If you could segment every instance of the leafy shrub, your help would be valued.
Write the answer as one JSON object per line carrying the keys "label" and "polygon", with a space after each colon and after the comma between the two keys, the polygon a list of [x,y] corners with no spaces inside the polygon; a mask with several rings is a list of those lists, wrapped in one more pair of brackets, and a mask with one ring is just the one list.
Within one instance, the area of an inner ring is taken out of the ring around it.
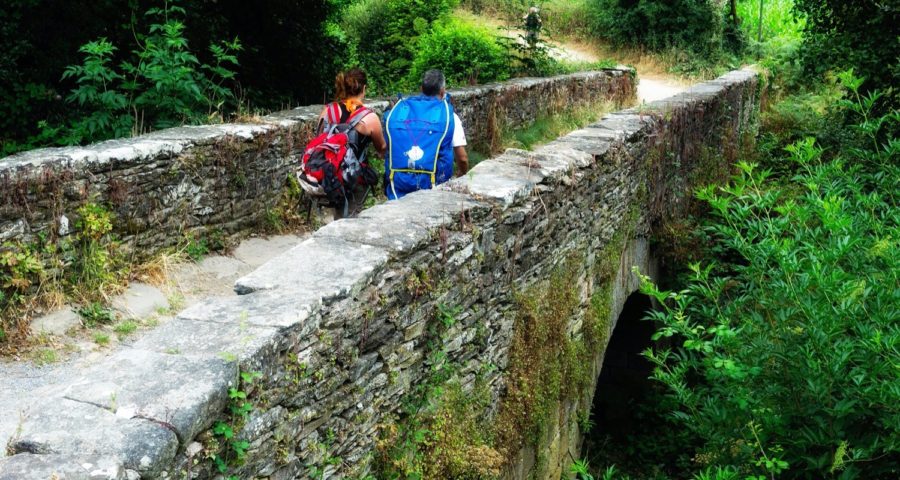
{"label": "leafy shrub", "polygon": [[471,24],[455,21],[436,26],[432,32],[420,38],[410,74],[410,83],[417,84],[423,73],[429,69],[436,68],[443,70],[450,85],[463,85],[503,80],[509,77],[508,66],[508,58],[505,50],[489,30]]}
{"label": "leafy shrub", "polygon": [[76,242],[77,246],[76,250],[69,252],[73,266],[70,284],[81,298],[92,300],[104,298],[112,286],[116,284],[119,279],[119,271],[121,258],[115,254],[116,245],[109,237],[113,227],[112,222],[112,213],[98,204],[88,203],[79,208],[77,212],[79,218],[75,225],[78,231]]}
{"label": "leafy shrub", "polygon": [[589,35],[591,31],[589,0],[551,0],[543,4],[542,11],[545,23],[545,26],[551,35],[559,35],[570,36],[578,38],[583,38]]}
{"label": "leafy shrub", "polygon": [[184,10],[173,1],[168,0],[163,8],[151,8],[145,14],[151,21],[148,35],[142,39],[141,48],[133,52],[136,61],[124,63],[124,70],[134,81],[126,84],[125,88],[134,92],[134,108],[142,112],[141,119],[146,117],[155,129],[205,120],[211,115],[220,113],[225,102],[234,98],[233,93],[222,85],[227,81],[233,80],[235,76],[233,69],[238,63],[234,52],[240,51],[242,47],[239,41],[212,43],[209,48],[214,60],[214,65],[204,64],[190,51],[185,33]]}
{"label": "leafy shrub", "polygon": [[674,47],[686,48],[700,54],[713,55],[721,51],[723,46],[723,18],[719,3],[706,0],[593,0],[590,5],[592,10],[593,30],[595,34],[617,45],[633,45],[645,47],[654,50],[662,50]]}
{"label": "leafy shrub", "polygon": [[76,103],[78,107],[89,113],[73,122],[68,136],[61,143],[74,144],[115,137],[124,137],[131,133],[133,122],[129,109],[129,100],[125,93],[115,89],[115,85],[123,83],[124,77],[113,70],[110,65],[112,55],[116,48],[104,38],[84,44],[78,51],[86,55],[82,65],[74,65],[67,67],[63,75],[63,79],[72,78],[76,80],[77,86],[66,99],[70,103]]}
{"label": "leafy shrub", "polygon": [[900,74],[900,58],[898,54],[897,39],[900,34],[900,8],[876,1],[842,0],[795,0],[795,9],[806,17],[801,55],[808,74],[812,77],[818,77],[828,70],[847,65],[855,67],[857,72],[868,79],[867,89],[872,88],[887,89],[893,85]]}
{"label": "leafy shrub", "polygon": [[209,45],[212,64],[204,64],[189,50],[183,18],[187,12],[174,1],[167,1],[164,8],[150,8],[145,15],[150,19],[149,34],[139,36],[139,48],[132,51],[133,59],[122,63],[122,72],[116,71],[112,62],[116,47],[104,38],[86,43],[78,51],[85,55],[82,64],[67,67],[62,78],[75,80],[76,86],[65,100],[76,107],[77,115],[67,126],[43,122],[41,134],[30,139],[28,143],[70,145],[124,136],[130,133],[144,131],[147,124],[155,128],[207,121],[212,117],[221,117],[235,96],[226,84],[236,79],[234,69],[238,64],[235,53],[243,48],[238,40]]}
{"label": "leafy shrub", "polygon": [[657,366],[653,377],[666,385],[679,406],[672,414],[704,442],[695,457],[701,463],[730,473],[728,478],[785,476],[791,478],[894,478],[900,469],[900,381],[897,376],[900,305],[898,247],[900,221],[895,196],[900,145],[887,134],[897,128],[897,115],[873,116],[877,95],[863,96],[858,92],[862,82],[848,73],[840,76],[850,95],[843,105],[859,140],[858,147],[844,142],[832,160],[825,160],[812,137],[788,147],[788,160],[797,164],[797,174],[787,186],[771,177],[771,172],[743,162],[739,173],[727,187],[702,189],[697,196],[711,206],[713,219],[706,229],[712,252],[720,261],[709,266],[691,265],[692,279],[681,292],[663,292],[647,284],[644,288],[666,306],[652,317],[663,325],[656,336],[678,346],[674,349],[657,348],[646,354]]}
{"label": "leafy shrub", "polygon": [[362,0],[350,5],[341,16],[339,25],[343,25],[349,42],[350,56],[347,60],[347,64],[358,63],[369,75],[371,92],[394,93],[399,90],[408,90],[416,84],[408,81],[418,43],[419,37],[428,33],[435,22],[446,17],[457,3],[455,0]]}
{"label": "leafy shrub", "polygon": [[96,302],[90,302],[79,309],[77,313],[81,316],[86,327],[91,328],[100,325],[110,325],[116,321],[116,315],[112,310],[106,307],[102,303]]}
{"label": "leafy shrub", "polygon": [[790,91],[795,91],[804,84],[809,83],[810,78],[806,77],[799,56],[805,25],[805,17],[794,9],[794,0],[768,0],[762,3],[762,17],[760,17],[760,2],[756,0],[741,0],[736,2],[736,12],[740,21],[740,27],[748,44],[748,53],[752,53],[758,63],[770,71],[774,83],[769,86],[769,92],[778,95],[779,88],[786,87]]}
{"label": "leafy shrub", "polygon": [[0,343],[8,337],[6,331],[12,332],[16,330],[16,325],[12,321],[15,317],[11,314],[14,309],[25,301],[26,296],[32,292],[33,287],[40,284],[43,279],[45,270],[39,255],[34,249],[20,243],[6,242],[0,246],[0,334]]}
{"label": "leafy shrub", "polygon": [[[69,91],[77,87],[73,78],[59,79],[66,66],[82,63],[78,48],[101,37],[119,48],[111,57],[110,65],[122,75],[122,62],[137,63],[131,52],[141,49],[145,38],[158,33],[149,31],[151,24],[165,24],[154,17],[143,15],[148,7],[163,7],[164,0],[4,0],[0,13],[0,49],[5,53],[0,60],[0,149],[4,154],[52,144],[67,132],[44,135],[42,121],[52,127],[67,126],[90,113],[64,101]],[[216,67],[216,57],[205,46],[240,37],[243,50],[253,54],[241,56],[241,65],[229,67],[240,80],[240,102],[257,108],[274,109],[289,104],[310,104],[321,100],[344,56],[339,40],[329,33],[324,23],[344,2],[316,0],[278,0],[259,2],[181,0],[177,3],[186,13],[169,16],[189,26],[183,33],[200,63]],[[228,99],[220,111],[228,114],[238,101]],[[211,112],[207,102],[202,102],[198,110],[204,117]],[[222,84],[230,88],[235,86],[230,80]],[[195,66],[208,77],[211,72]],[[154,125],[147,116],[146,126]],[[115,87],[126,94],[126,89]]]}

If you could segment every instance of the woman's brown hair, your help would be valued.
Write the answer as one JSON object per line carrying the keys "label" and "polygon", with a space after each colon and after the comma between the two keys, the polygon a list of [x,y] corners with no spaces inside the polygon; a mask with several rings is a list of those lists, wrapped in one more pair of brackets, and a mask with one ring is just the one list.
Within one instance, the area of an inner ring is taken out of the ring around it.
{"label": "woman's brown hair", "polygon": [[335,79],[336,96],[338,101],[344,100],[359,95],[363,90],[367,83],[367,78],[365,73],[359,68],[353,68],[338,73]]}

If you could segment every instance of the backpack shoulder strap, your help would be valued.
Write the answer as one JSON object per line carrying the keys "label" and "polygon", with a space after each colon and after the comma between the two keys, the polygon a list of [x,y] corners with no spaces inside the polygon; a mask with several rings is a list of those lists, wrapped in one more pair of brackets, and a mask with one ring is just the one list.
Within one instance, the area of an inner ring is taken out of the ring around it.
{"label": "backpack shoulder strap", "polygon": [[331,133],[334,127],[340,123],[341,115],[340,107],[335,101],[325,106],[325,113],[322,119],[322,132]]}
{"label": "backpack shoulder strap", "polygon": [[361,107],[354,111],[351,115],[348,120],[348,131],[353,129],[370,113],[372,113],[372,111],[366,107]]}

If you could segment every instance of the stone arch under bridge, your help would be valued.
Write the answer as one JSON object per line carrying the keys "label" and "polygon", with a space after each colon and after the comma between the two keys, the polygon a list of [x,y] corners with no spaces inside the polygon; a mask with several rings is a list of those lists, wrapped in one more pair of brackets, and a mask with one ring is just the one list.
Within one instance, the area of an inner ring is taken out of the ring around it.
{"label": "stone arch under bridge", "polygon": [[[723,177],[739,153],[753,144],[759,107],[760,83],[754,71],[731,72],[671,98],[616,113],[532,151],[509,150],[476,166],[470,174],[437,188],[370,208],[355,218],[329,223],[301,244],[236,282],[236,296],[200,303],[109,358],[103,365],[33,401],[5,437],[8,457],[0,460],[0,478],[37,478],[49,472],[70,472],[78,478],[214,478],[217,474],[210,455],[228,455],[223,434],[213,431],[217,421],[229,421],[229,388],[244,390],[254,407],[245,420],[230,423],[246,457],[228,466],[228,474],[243,478],[308,478],[310,464],[324,469],[331,478],[361,478],[371,465],[379,426],[389,421],[411,390],[429,375],[429,349],[438,348],[455,366],[464,389],[480,380],[490,394],[490,419],[507,418],[516,425],[533,425],[534,418],[517,417],[506,394],[527,372],[520,362],[532,353],[556,361],[552,353],[527,350],[547,343],[519,327],[553,321],[555,330],[541,334],[578,349],[569,390],[558,392],[553,414],[529,438],[507,430],[505,478],[556,478],[579,446],[578,414],[589,408],[606,345],[623,305],[638,286],[632,267],[656,275],[650,239],[668,221],[685,213],[693,187]],[[263,127],[239,127],[260,147],[290,150],[286,140]],[[89,165],[118,166],[116,156],[83,149],[57,152],[60,157],[87,156]],[[165,194],[206,198],[203,189],[177,183]],[[119,147],[123,149],[161,148],[165,133]],[[195,151],[187,144],[165,151],[169,162]],[[153,235],[134,225],[135,245],[151,244]],[[39,164],[33,157],[20,157],[15,165],[19,172]],[[241,383],[240,372],[260,372],[257,380]],[[214,138],[213,126],[187,130]],[[453,319],[435,326],[435,318],[449,310]],[[26,232],[42,220],[38,218],[16,230]],[[200,169],[207,158],[193,155]]]}

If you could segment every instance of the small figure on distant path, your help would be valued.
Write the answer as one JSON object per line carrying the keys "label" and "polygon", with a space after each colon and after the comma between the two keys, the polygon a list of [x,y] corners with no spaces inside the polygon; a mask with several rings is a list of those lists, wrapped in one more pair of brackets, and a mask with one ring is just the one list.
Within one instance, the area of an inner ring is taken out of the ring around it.
{"label": "small figure on distant path", "polygon": [[465,147],[467,143],[462,121],[454,111],[446,91],[446,78],[440,70],[429,70],[422,76],[421,95],[400,99],[385,115],[384,120],[387,144],[385,159],[385,188],[388,199],[397,199],[416,190],[429,189],[450,179],[453,175],[454,159],[460,176],[468,172],[468,157]]}

